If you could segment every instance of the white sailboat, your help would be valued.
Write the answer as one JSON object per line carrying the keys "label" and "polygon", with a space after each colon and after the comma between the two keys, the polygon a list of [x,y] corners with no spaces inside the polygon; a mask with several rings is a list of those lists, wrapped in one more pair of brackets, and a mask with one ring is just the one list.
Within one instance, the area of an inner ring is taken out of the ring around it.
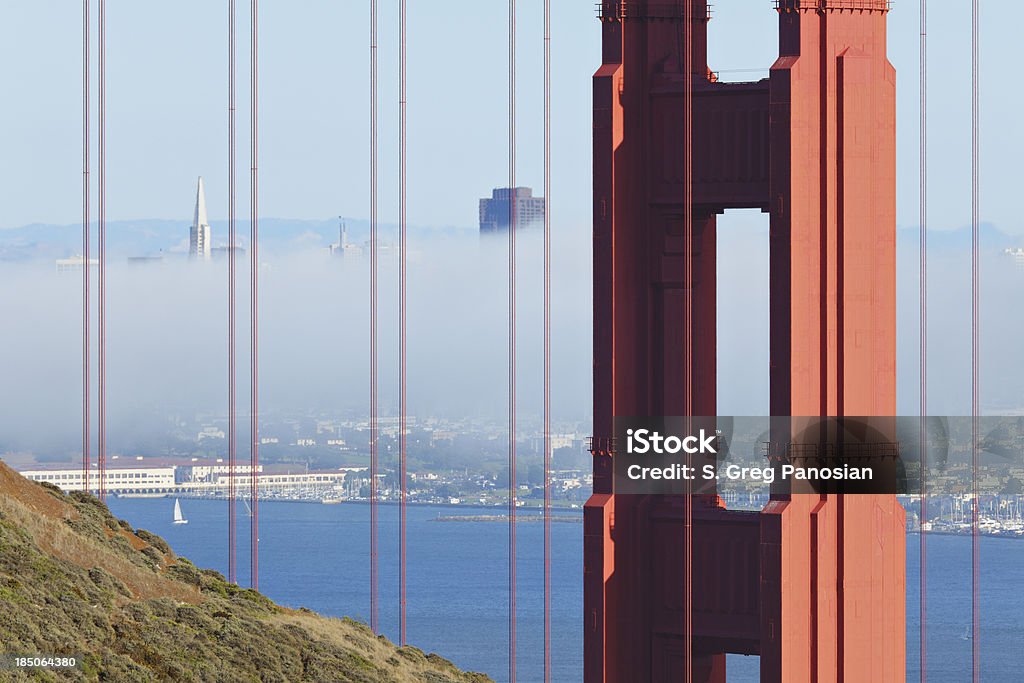
{"label": "white sailboat", "polygon": [[184,518],[181,510],[180,501],[176,498],[174,509],[174,516],[173,523],[177,525],[178,524],[187,524],[188,520]]}

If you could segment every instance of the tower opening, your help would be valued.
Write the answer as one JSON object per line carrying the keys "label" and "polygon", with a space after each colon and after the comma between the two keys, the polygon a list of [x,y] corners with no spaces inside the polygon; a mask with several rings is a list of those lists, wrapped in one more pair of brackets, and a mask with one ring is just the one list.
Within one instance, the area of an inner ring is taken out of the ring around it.
{"label": "tower opening", "polygon": [[769,217],[756,209],[735,209],[719,215],[717,221],[717,414],[737,416],[767,416],[769,411]]}

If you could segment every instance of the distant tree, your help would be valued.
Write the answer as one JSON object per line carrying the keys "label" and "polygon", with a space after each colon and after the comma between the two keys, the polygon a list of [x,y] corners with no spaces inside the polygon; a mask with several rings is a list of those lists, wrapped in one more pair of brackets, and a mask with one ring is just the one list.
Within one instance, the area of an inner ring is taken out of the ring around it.
{"label": "distant tree", "polygon": [[[509,483],[509,471],[508,466],[497,470],[495,485],[499,488],[507,488]],[[520,465],[517,468],[517,483],[520,485],[526,485],[531,483],[530,474],[527,467]],[[541,482],[543,479],[543,470],[541,470]]]}
{"label": "distant tree", "polygon": [[434,490],[436,495],[442,498],[456,498],[460,497],[459,490],[450,484],[440,484]]}

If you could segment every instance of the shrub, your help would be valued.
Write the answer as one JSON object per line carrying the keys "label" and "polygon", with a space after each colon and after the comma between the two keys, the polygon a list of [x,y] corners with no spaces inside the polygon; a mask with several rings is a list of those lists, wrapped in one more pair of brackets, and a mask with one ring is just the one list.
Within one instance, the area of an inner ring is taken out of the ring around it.
{"label": "shrub", "polygon": [[162,553],[169,556],[173,556],[172,549],[164,539],[157,535],[144,529],[140,529],[136,530],[135,535],[150,545],[156,548]]}
{"label": "shrub", "polygon": [[49,482],[37,482],[41,486],[49,492],[62,500],[64,497],[64,492],[56,485]]}

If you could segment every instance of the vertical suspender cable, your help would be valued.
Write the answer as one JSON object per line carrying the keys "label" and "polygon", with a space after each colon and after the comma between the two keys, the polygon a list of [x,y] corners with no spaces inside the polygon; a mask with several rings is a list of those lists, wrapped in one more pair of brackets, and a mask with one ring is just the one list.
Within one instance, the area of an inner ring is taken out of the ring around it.
{"label": "vertical suspender cable", "polygon": [[551,57],[550,49],[551,35],[551,0],[544,0],[543,10],[544,34],[544,131],[544,196],[545,200],[543,249],[544,289],[543,295],[544,335],[543,361],[544,403],[543,407],[544,453],[544,536],[543,540],[544,566],[544,683],[550,683],[551,675],[551,503],[551,340]]}
{"label": "vertical suspender cable", "polygon": [[258,519],[259,501],[258,481],[259,473],[259,433],[258,386],[259,348],[258,343],[259,321],[258,288],[259,280],[258,229],[258,138],[258,0],[251,0],[251,68],[250,117],[251,127],[250,153],[251,157],[250,180],[251,227],[250,300],[251,381],[250,412],[250,495],[251,501],[250,544],[251,585],[254,589],[259,590],[258,562],[259,558],[259,523]]}
{"label": "vertical suspender cable", "polygon": [[980,508],[978,479],[979,461],[979,414],[980,410],[979,371],[979,302],[980,267],[979,260],[979,81],[979,0],[973,0],[972,5],[972,408],[972,617],[972,680],[976,682],[981,679],[981,628],[979,595],[980,591],[980,555],[979,518]]}
{"label": "vertical suspender cable", "polygon": [[508,272],[509,318],[509,400],[509,529],[509,682],[515,683],[517,659],[517,561],[516,514],[517,492],[516,443],[516,372],[517,368],[516,357],[516,232],[518,195],[515,188],[516,152],[516,101],[516,0],[509,0],[509,166],[509,268]]}
{"label": "vertical suspender cable", "polygon": [[[685,347],[684,386],[685,395],[684,414],[691,417],[693,411],[693,254],[692,140],[693,90],[694,67],[693,62],[693,27],[695,4],[692,0],[687,0],[684,19],[683,71],[684,87],[684,149],[683,170],[684,274],[684,341]],[[684,509],[684,680],[688,683],[693,680],[693,614],[692,550],[693,540],[693,507],[692,482],[687,478]]]}
{"label": "vertical suspender cable", "polygon": [[399,137],[400,157],[399,200],[400,226],[400,327],[399,333],[400,354],[400,402],[399,449],[400,465],[399,469],[401,498],[400,503],[400,645],[406,645],[406,587],[407,477],[407,394],[406,379],[407,318],[406,299],[407,288],[406,267],[407,262],[406,179],[407,145],[406,128],[406,0],[400,0],[400,126]]}
{"label": "vertical suspender cable", "polygon": [[378,534],[377,501],[378,437],[377,410],[378,406],[377,345],[377,269],[378,245],[377,200],[377,0],[371,0],[370,5],[370,205],[370,399],[369,413],[370,483],[370,625],[373,633],[379,633],[378,614]]}
{"label": "vertical suspender cable", "polygon": [[236,0],[228,0],[228,200],[228,376],[228,578],[231,583],[237,583],[236,549],[237,545],[236,532],[236,458],[237,454],[236,409],[236,241],[235,203],[236,199],[236,109],[235,105],[236,89],[235,73],[236,45]]}
{"label": "vertical suspender cable", "polygon": [[106,331],[106,298],[105,291],[106,269],[105,228],[106,203],[105,158],[105,0],[98,0],[98,63],[97,96],[98,119],[97,123],[98,143],[97,147],[98,159],[97,169],[98,181],[97,213],[98,233],[98,266],[97,303],[98,319],[97,344],[97,363],[98,463],[98,493],[100,500],[106,500],[106,365],[105,361]]}
{"label": "vertical suspender cable", "polygon": [[920,274],[919,290],[920,300],[919,321],[920,431],[921,493],[920,497],[919,534],[920,551],[919,562],[920,571],[919,596],[919,663],[921,683],[927,681],[927,631],[926,626],[927,604],[927,545],[926,522],[928,518],[927,499],[927,433],[926,429],[927,411],[927,195],[927,0],[920,0],[920,121],[919,140],[920,162],[919,214],[920,224],[919,254]]}
{"label": "vertical suspender cable", "polygon": [[91,336],[90,323],[90,198],[90,5],[89,0],[83,0],[83,68],[82,75],[83,97],[83,118],[82,143],[83,147],[82,212],[83,286],[82,353],[82,481],[83,491],[91,492],[90,477],[91,414],[90,399]]}

